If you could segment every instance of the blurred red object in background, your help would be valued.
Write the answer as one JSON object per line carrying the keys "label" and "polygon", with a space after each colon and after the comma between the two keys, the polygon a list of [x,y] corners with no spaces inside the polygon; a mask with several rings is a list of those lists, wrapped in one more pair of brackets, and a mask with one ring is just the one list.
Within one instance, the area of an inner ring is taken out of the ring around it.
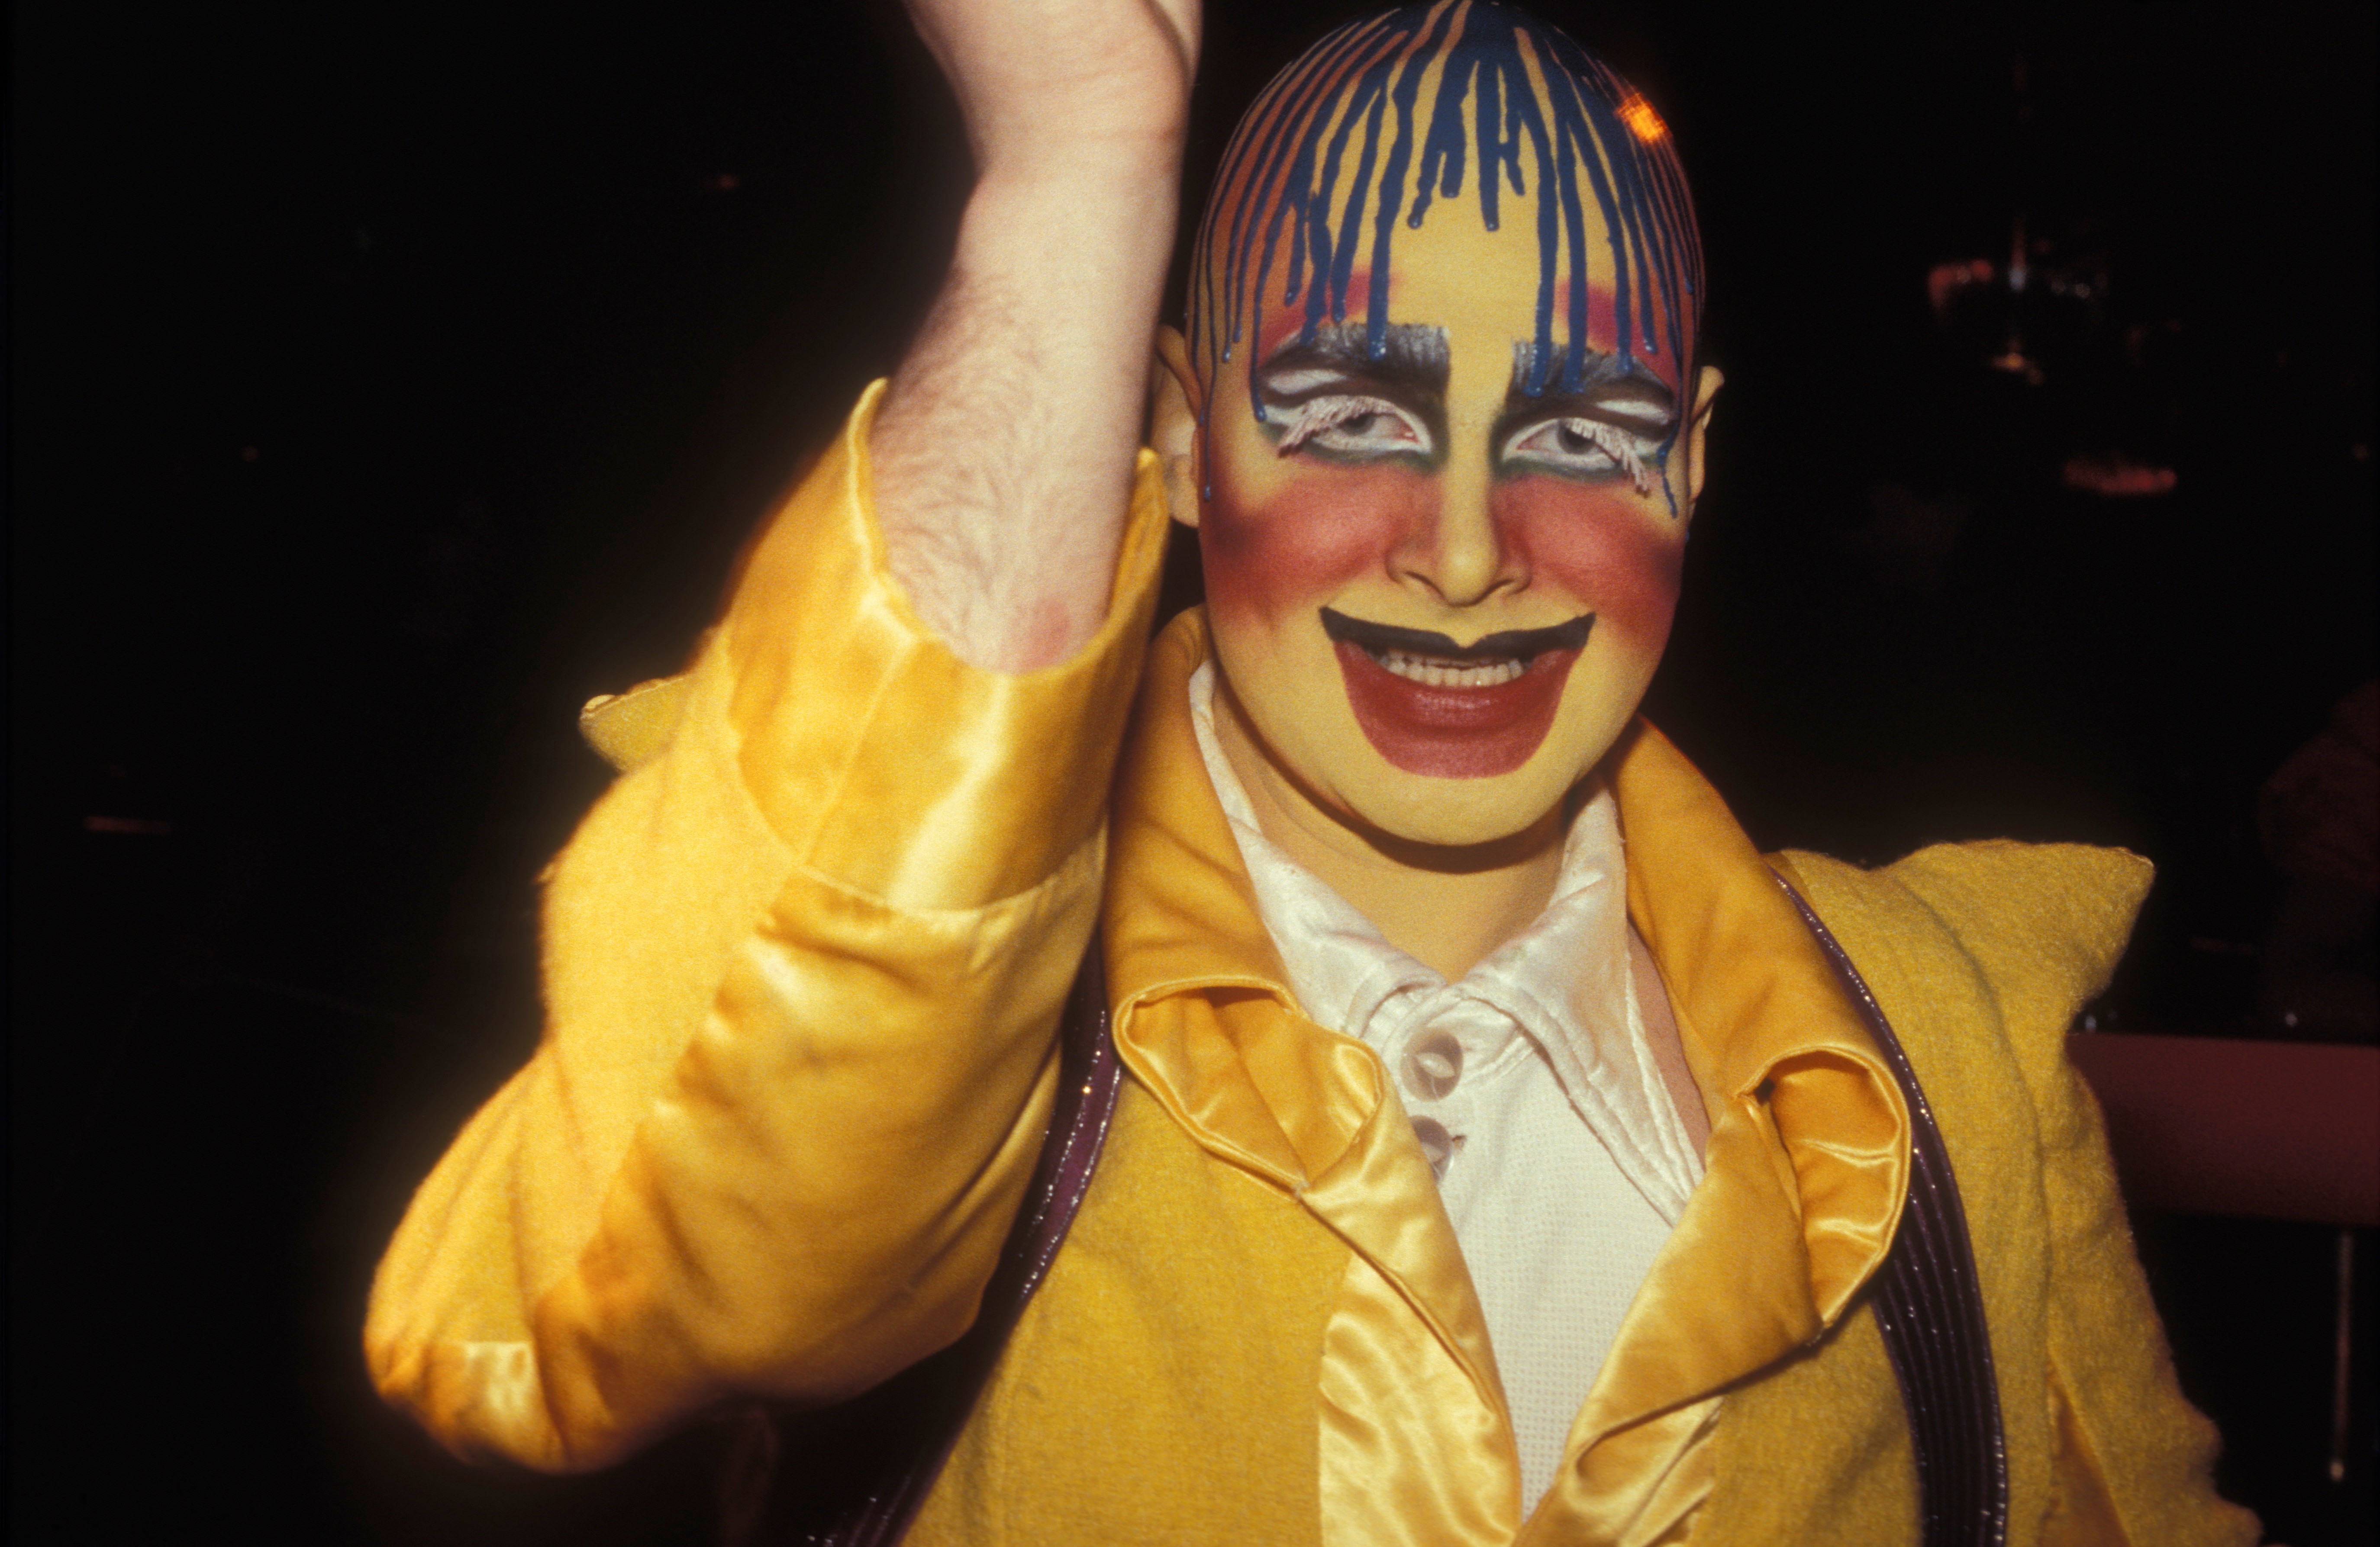
{"label": "blurred red object in background", "polygon": [[2107,1033],[2075,1033],[2067,1049],[2100,1101],[2126,1200],[2132,1208],[2306,1221],[2341,1225],[2380,1225],[2380,1047]]}

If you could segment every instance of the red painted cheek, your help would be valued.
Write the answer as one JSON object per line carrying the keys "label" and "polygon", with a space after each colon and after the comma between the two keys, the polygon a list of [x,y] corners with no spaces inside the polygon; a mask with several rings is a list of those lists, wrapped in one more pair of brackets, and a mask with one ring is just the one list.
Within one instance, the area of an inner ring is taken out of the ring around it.
{"label": "red painted cheek", "polygon": [[1549,476],[1528,476],[1500,484],[1494,498],[1496,518],[1507,542],[1518,549],[1536,586],[1565,592],[1597,614],[1596,631],[1658,652],[1666,640],[1678,597],[1683,551],[1683,526],[1658,505],[1650,508],[1632,493],[1582,484]]}
{"label": "red painted cheek", "polygon": [[1255,492],[1221,477],[1202,515],[1200,531],[1208,606],[1216,615],[1269,626],[1314,608],[1363,575],[1382,573],[1387,557],[1427,516],[1430,479],[1409,469],[1316,468],[1308,465]]}

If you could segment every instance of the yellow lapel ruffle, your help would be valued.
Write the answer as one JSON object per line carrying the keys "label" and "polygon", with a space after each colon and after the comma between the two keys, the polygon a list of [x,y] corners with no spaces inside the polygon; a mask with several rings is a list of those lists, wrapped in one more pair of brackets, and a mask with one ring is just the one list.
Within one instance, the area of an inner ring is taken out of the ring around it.
{"label": "yellow lapel ruffle", "polygon": [[1197,753],[1187,705],[1187,679],[1208,652],[1203,615],[1193,612],[1172,624],[1153,648],[1114,802],[1106,940],[1118,1049],[1128,1068],[1207,1150],[1287,1189],[1356,1254],[1327,1340],[1320,1378],[1325,1541],[1487,1547],[1509,1541],[1518,1518],[1518,1463],[1484,1317],[1431,1173],[1375,1054],[1354,1039],[1323,1029],[1298,1013],[1277,952],[1261,922],[1238,849]]}
{"label": "yellow lapel ruffle", "polygon": [[[1152,650],[1113,804],[1105,946],[1123,1061],[1202,1148],[1293,1193],[1362,1259],[1334,1320],[1322,1374],[1326,1541],[1349,1542],[1402,1519],[1393,1540],[1501,1543],[1518,1529],[1517,1467],[1483,1315],[1428,1169],[1371,1050],[1301,1017],[1194,741],[1185,685],[1209,650],[1203,616],[1194,611],[1170,626]],[[1609,763],[1628,850],[1630,912],[1668,983],[1690,1067],[1712,1121],[1705,1176],[1638,1296],[1571,1436],[1571,1458],[1522,1536],[1652,1542],[1670,1531],[1706,1493],[1714,1394],[1815,1340],[1841,1313],[1889,1246],[1907,1177],[1909,1121],[1900,1093],[1800,917],[1714,791],[1668,742],[1640,721]],[[1432,1388],[1424,1445],[1384,1420],[1377,1405],[1415,1380]],[[1455,1368],[1426,1380],[1412,1366],[1434,1346]]]}
{"label": "yellow lapel ruffle", "polygon": [[[1907,1185],[1910,1136],[1905,1102],[1813,935],[1714,790],[1658,731],[1639,721],[1616,750],[1610,768],[1627,846],[1631,914],[1670,990],[1687,1060],[1711,1120],[1705,1177],[1640,1290],[1571,1437],[1571,1458],[1538,1513],[1571,1522],[1593,1541],[1654,1541],[1669,1528],[1680,1490],[1652,1486],[1677,1471],[1683,1445],[1699,1445],[1709,1420],[1685,1418],[1705,1398],[1811,1344],[1841,1315],[1889,1247]],[[1708,1489],[1706,1478],[1682,1500],[1689,1508]]]}

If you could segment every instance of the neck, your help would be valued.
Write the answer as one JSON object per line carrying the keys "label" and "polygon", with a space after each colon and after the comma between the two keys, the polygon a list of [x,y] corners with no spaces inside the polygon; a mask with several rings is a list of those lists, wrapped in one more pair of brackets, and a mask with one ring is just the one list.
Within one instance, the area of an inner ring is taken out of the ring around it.
{"label": "neck", "polygon": [[1280,770],[1259,747],[1227,684],[1218,681],[1215,723],[1220,747],[1246,792],[1262,834],[1361,911],[1390,944],[1452,981],[1529,926],[1549,903],[1560,869],[1567,812],[1559,806],[1520,833],[1487,845],[1452,847],[1407,842],[1329,809]]}

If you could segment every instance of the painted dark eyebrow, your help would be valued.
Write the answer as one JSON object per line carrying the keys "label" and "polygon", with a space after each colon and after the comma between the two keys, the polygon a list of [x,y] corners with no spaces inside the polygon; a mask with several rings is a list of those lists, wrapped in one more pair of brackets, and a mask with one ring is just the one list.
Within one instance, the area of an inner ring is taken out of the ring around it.
{"label": "painted dark eyebrow", "polygon": [[1442,397],[1450,376],[1448,340],[1442,327],[1420,323],[1391,323],[1383,330],[1380,353],[1372,353],[1368,323],[1344,322],[1318,326],[1311,338],[1293,339],[1264,363],[1260,375],[1266,378],[1302,370],[1322,370],[1404,388],[1430,397]]}
{"label": "painted dark eyebrow", "polygon": [[1574,391],[1549,386],[1532,396],[1526,389],[1535,363],[1535,347],[1524,340],[1515,343],[1513,370],[1502,417],[1505,420],[1611,406],[1621,402],[1641,403],[1654,409],[1664,426],[1675,420],[1676,395],[1639,359],[1622,363],[1615,354],[1584,351],[1578,388]]}

